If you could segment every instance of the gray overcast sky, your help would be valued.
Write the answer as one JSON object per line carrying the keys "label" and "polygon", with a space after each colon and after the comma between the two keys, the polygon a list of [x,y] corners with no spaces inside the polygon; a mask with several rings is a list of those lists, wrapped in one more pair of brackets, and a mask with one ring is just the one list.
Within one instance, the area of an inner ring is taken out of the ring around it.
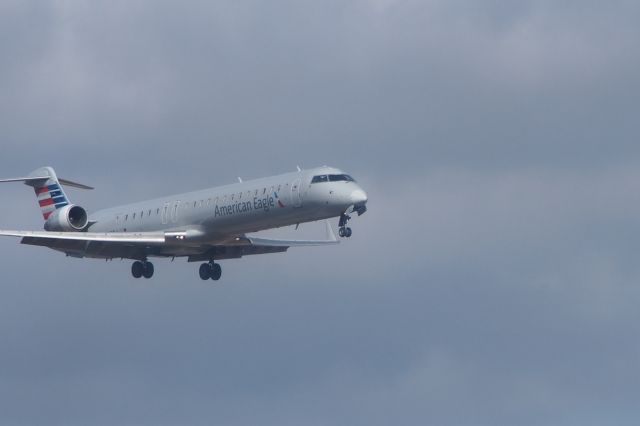
{"label": "gray overcast sky", "polygon": [[[640,3],[629,1],[366,0],[352,1],[116,1],[106,2],[5,0],[0,3],[0,82],[1,176],[13,177],[50,163],[61,176],[97,186],[94,192],[68,191],[73,201],[91,209],[188,190],[322,164],[336,165],[352,173],[370,193],[370,212],[353,222],[354,238],[337,247],[293,250],[288,253],[224,262],[224,281],[215,285],[198,280],[196,265],[158,260],[153,281],[130,279],[128,262],[83,261],[7,239],[0,240],[0,424],[107,425],[258,424],[277,425],[636,425],[640,419],[640,333],[639,196]],[[40,229],[42,224],[32,193],[23,185],[3,185],[1,228]]]}

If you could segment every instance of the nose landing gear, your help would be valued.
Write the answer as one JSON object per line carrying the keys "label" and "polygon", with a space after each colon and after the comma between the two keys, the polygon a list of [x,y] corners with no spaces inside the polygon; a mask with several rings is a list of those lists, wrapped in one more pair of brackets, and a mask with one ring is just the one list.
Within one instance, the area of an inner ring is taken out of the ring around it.
{"label": "nose landing gear", "polygon": [[344,238],[348,238],[352,236],[352,231],[350,227],[347,227],[347,224],[351,217],[345,214],[342,214],[340,218],[339,227],[339,236]]}
{"label": "nose landing gear", "polygon": [[340,227],[338,232],[340,237],[347,238],[351,237],[352,233],[352,232],[351,228],[347,227]]}
{"label": "nose landing gear", "polygon": [[219,280],[222,274],[222,270],[220,265],[211,260],[209,263],[204,263],[200,265],[199,271],[199,275],[202,280],[206,280],[211,279],[215,281]]}

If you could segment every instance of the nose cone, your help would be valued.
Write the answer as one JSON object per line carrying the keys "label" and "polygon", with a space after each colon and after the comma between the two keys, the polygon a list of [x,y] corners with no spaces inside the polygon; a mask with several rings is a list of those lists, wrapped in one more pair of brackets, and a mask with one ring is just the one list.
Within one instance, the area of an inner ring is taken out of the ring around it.
{"label": "nose cone", "polygon": [[361,189],[357,189],[352,192],[350,196],[351,200],[351,202],[355,205],[362,205],[366,203],[368,199],[366,192]]}

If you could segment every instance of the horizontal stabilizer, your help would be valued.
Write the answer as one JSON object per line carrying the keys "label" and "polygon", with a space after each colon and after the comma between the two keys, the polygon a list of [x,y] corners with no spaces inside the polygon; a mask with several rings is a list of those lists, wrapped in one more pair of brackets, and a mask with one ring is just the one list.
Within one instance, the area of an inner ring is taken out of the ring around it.
{"label": "horizontal stabilizer", "polygon": [[45,181],[51,177],[47,176],[40,176],[38,177],[24,177],[14,178],[4,179],[0,179],[0,183],[7,182],[21,182],[28,183],[32,182]]}
{"label": "horizontal stabilizer", "polygon": [[[0,179],[0,183],[11,182],[23,182],[28,185],[42,183],[46,181],[52,177],[49,176],[38,176],[34,177],[24,177],[4,179]],[[94,188],[89,186],[68,180],[64,179],[58,178],[58,182],[66,186],[89,190],[93,190]]]}
{"label": "horizontal stabilizer", "polygon": [[63,185],[76,188],[88,190],[92,190],[95,188],[79,183],[75,182],[65,179],[59,178],[58,181]]}

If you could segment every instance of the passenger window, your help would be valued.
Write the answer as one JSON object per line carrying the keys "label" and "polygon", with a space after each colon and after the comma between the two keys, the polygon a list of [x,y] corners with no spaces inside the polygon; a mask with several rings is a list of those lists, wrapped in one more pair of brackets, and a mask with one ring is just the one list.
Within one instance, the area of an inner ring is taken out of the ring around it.
{"label": "passenger window", "polygon": [[136,213],[133,213],[132,219],[135,219],[136,217]]}
{"label": "passenger window", "polygon": [[266,194],[266,188],[267,187],[263,188],[263,194]]}
{"label": "passenger window", "polygon": [[128,219],[128,214],[126,215],[125,216],[124,220],[127,221]]}
{"label": "passenger window", "polygon": [[156,214],[158,215],[160,210],[160,208],[157,208],[157,210]]}

